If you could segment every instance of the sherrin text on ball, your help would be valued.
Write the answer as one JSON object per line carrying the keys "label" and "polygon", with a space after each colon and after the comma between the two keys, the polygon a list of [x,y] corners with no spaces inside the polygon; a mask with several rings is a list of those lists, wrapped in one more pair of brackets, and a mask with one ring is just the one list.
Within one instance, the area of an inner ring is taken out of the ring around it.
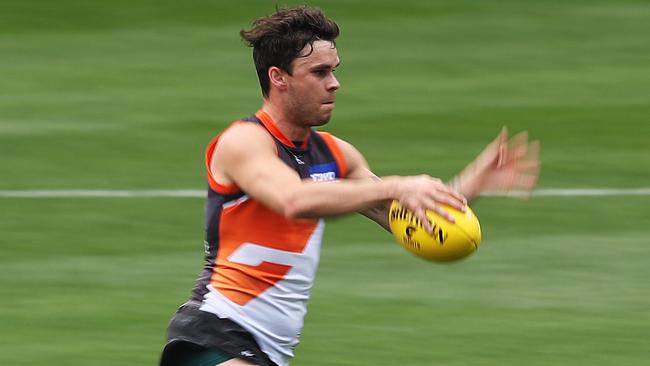
{"label": "sherrin text on ball", "polygon": [[395,200],[391,205],[389,213],[390,228],[397,241],[406,249],[415,255],[427,260],[445,262],[457,260],[467,257],[478,249],[481,239],[481,230],[479,220],[472,210],[467,205],[465,213],[445,205],[445,209],[456,219],[454,224],[432,211],[426,212],[428,218],[431,222],[434,231],[430,235],[424,228],[419,219],[409,210]]}

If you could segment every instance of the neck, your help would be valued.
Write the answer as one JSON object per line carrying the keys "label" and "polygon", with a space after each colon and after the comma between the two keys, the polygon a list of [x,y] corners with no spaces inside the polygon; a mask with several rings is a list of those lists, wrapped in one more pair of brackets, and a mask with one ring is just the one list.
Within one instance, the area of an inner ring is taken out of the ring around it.
{"label": "neck", "polygon": [[279,130],[288,138],[293,141],[304,141],[309,135],[310,127],[302,124],[290,115],[285,112],[283,108],[280,108],[266,100],[265,100],[261,110],[269,115]]}

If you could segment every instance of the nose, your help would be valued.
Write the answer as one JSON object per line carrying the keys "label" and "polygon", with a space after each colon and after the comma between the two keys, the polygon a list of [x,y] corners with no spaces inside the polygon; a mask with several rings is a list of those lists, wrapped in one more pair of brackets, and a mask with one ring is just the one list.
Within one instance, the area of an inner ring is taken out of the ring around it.
{"label": "nose", "polygon": [[330,77],[327,84],[327,90],[331,92],[338,90],[340,88],[340,84],[338,80],[334,74],[332,73],[330,73]]}

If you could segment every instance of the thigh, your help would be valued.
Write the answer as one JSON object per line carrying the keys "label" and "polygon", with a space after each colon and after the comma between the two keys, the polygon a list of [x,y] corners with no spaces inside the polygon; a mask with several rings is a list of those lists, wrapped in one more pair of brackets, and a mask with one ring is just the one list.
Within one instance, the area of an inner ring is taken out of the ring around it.
{"label": "thigh", "polygon": [[255,366],[255,364],[253,364],[244,360],[238,358],[234,358],[229,360],[222,363],[218,364],[218,366]]}
{"label": "thigh", "polygon": [[225,364],[226,365],[239,365],[230,363],[235,357],[217,349],[211,349],[205,348],[189,343],[177,343],[172,347],[165,350],[165,362],[161,362],[161,366],[212,366]]}

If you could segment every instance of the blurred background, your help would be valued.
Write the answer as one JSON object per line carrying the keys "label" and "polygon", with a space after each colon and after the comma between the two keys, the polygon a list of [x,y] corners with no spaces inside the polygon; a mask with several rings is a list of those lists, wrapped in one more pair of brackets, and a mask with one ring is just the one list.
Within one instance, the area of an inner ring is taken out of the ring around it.
{"label": "blurred background", "polygon": [[[449,180],[507,125],[512,132],[527,130],[543,143],[540,189],[558,188],[567,195],[542,195],[526,202],[489,196],[472,203],[484,229],[481,250],[462,262],[445,265],[428,263],[407,253],[377,226],[360,216],[329,220],[318,277],[294,365],[646,365],[650,356],[650,196],[650,2],[640,0],[438,1],[313,1],[342,27],[338,45],[342,63],[336,74],[342,84],[333,120],[324,128],[357,145],[378,175],[426,173]],[[275,1],[166,1],[1,0],[0,7],[0,365],[156,365],[169,318],[187,298],[202,265],[203,201],[201,197],[110,197],[116,190],[205,189],[203,154],[209,140],[233,120],[255,113],[262,101],[250,54],[237,35],[257,17],[274,12]],[[619,195],[575,196],[586,188],[619,189]],[[69,190],[106,190],[104,197],[64,197]],[[56,190],[58,197],[32,197],[34,190]]]}

